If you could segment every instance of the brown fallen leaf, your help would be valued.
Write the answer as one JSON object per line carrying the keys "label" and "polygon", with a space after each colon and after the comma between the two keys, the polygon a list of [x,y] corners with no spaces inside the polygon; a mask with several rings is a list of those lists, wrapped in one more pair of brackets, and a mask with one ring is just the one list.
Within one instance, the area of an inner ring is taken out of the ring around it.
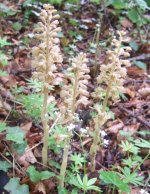
{"label": "brown fallen leaf", "polygon": [[37,162],[37,161],[32,151],[33,150],[28,149],[30,150],[26,150],[24,154],[20,157],[18,157],[18,161],[25,167],[27,167],[31,164],[29,163],[33,164]]}
{"label": "brown fallen leaf", "polygon": [[30,122],[20,127],[23,131],[27,132],[31,129],[32,125],[32,122]]}
{"label": "brown fallen leaf", "polygon": [[143,77],[146,72],[146,70],[139,68],[135,66],[130,66],[132,67],[128,67],[128,75],[131,76],[133,77],[131,78],[136,78],[138,76],[139,77]]}
{"label": "brown fallen leaf", "polygon": [[146,96],[150,95],[150,87],[147,87],[143,88],[138,90],[138,91],[142,97],[146,97]]}
{"label": "brown fallen leaf", "polygon": [[116,119],[117,123],[112,122],[114,123],[114,125],[107,128],[104,130],[107,132],[115,133],[115,134],[119,132],[119,130],[123,129],[124,125],[124,123],[120,121],[118,124],[118,122]]}
{"label": "brown fallen leaf", "polygon": [[38,182],[35,187],[35,193],[37,191],[43,194],[46,194],[46,190],[45,186],[42,182]]}
{"label": "brown fallen leaf", "polygon": [[133,25],[134,24],[127,19],[128,18],[123,18],[120,22],[123,27],[126,28],[131,28]]}
{"label": "brown fallen leaf", "polygon": [[135,96],[135,91],[133,91],[130,89],[129,88],[125,88],[124,91],[124,93],[128,95],[132,98],[136,97]]}
{"label": "brown fallen leaf", "polygon": [[123,131],[128,132],[132,133],[130,134],[132,135],[137,132],[138,128],[139,130],[140,123],[136,123],[136,124],[125,126],[124,125]]}

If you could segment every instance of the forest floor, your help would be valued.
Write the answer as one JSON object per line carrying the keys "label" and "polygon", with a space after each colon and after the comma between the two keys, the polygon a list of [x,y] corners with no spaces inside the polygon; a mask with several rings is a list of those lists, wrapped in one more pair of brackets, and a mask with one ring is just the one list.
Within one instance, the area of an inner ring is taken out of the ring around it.
{"label": "forest floor", "polygon": [[[21,178],[21,184],[28,184],[32,194],[45,193],[37,190],[36,186],[28,177],[25,172],[28,166],[32,164],[39,170],[43,169],[41,161],[42,138],[43,134],[41,122],[36,122],[27,114],[28,112],[24,107],[23,103],[18,100],[19,95],[30,95],[34,92],[30,86],[34,84],[31,79],[33,70],[31,66],[31,49],[37,43],[33,40],[34,26],[38,21],[38,17],[31,12],[33,11],[38,12],[37,7],[25,7],[21,6],[22,0],[19,4],[14,1],[3,1],[2,3],[15,12],[0,17],[0,38],[7,37],[7,41],[12,45],[7,45],[3,48],[1,48],[8,58],[8,65],[3,68],[7,73],[7,76],[0,76],[0,121],[6,123],[7,126],[12,127],[19,126],[26,134],[25,138],[30,151],[20,155],[10,146],[10,141],[6,139],[6,132],[0,132],[0,157],[2,161],[6,160],[14,166],[8,170],[7,174],[11,177],[15,176]],[[98,65],[105,63],[106,50],[111,40],[110,32],[118,29],[122,29],[126,31],[133,49],[129,58],[132,65],[127,69],[127,76],[124,83],[125,91],[122,98],[116,103],[111,105],[110,108],[115,115],[114,119],[107,122],[102,129],[105,133],[102,141],[107,142],[101,150],[99,150],[96,159],[96,172],[91,173],[88,168],[88,161],[86,164],[86,171],[90,177],[98,176],[97,172],[102,169],[107,170],[111,169],[111,165],[120,166],[122,161],[126,156],[119,145],[122,140],[127,140],[127,137],[132,136],[136,142],[140,138],[149,141],[150,134],[150,74],[150,44],[146,33],[142,28],[138,31],[133,23],[126,18],[120,21],[118,17],[112,14],[113,9],[105,9],[105,14],[102,15],[100,37],[99,36],[100,43]],[[64,61],[59,67],[59,83],[63,77],[62,71],[67,67],[68,59],[80,51],[86,52],[89,60],[88,66],[91,70],[90,74],[93,75],[93,71],[95,52],[95,47],[93,42],[93,38],[95,33],[96,25],[99,21],[98,10],[101,8],[90,3],[82,6],[73,6],[70,9],[66,6],[59,7],[58,11],[60,15],[60,24],[62,31],[59,35],[61,43],[62,52],[64,56]],[[78,137],[75,133],[71,145],[71,153],[82,153],[84,149],[88,153],[92,140],[91,135]],[[91,109],[86,109],[78,110],[82,119],[82,123],[78,123],[76,132],[80,134],[80,128],[84,128],[88,127],[91,132],[93,131],[93,123],[90,114]],[[148,178],[150,159],[146,158],[138,170],[139,176],[143,175],[146,181]],[[52,179],[41,181],[46,189],[46,193],[56,193],[56,181]],[[60,155],[55,153],[52,149],[49,153],[49,158],[56,162],[60,163]],[[148,148],[141,148],[139,155],[143,160],[148,152]],[[58,94],[61,86],[56,84],[54,92],[54,96],[59,100]],[[131,189],[131,194],[138,194],[141,188],[133,186]],[[91,93],[95,87],[94,76],[89,84]],[[53,166],[48,167],[52,172],[59,173],[59,170]],[[103,188],[104,193],[111,193],[108,188]],[[26,100],[27,106],[31,106]],[[82,147],[80,142],[82,138]],[[28,84],[29,79],[31,84]],[[34,106],[30,108],[34,109]]]}

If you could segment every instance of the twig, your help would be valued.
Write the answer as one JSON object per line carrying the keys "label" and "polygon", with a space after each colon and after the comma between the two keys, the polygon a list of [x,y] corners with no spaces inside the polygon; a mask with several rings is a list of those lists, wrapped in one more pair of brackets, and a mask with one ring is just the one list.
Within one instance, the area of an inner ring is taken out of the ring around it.
{"label": "twig", "polygon": [[[7,161],[7,162],[13,166],[13,163],[1,153],[0,152],[1,157]],[[15,170],[19,172],[18,173],[22,174],[23,175],[25,174],[15,166],[14,165]]]}
{"label": "twig", "polygon": [[59,172],[58,172],[52,168],[37,161],[36,162],[36,163],[49,169],[55,173],[55,174],[59,175]]}
{"label": "twig", "polygon": [[4,142],[6,148],[10,154],[14,161],[18,166],[22,172],[24,176],[25,174],[27,173],[23,171],[22,168],[15,158],[11,152],[11,151],[6,143]]}
{"label": "twig", "polygon": [[128,116],[131,116],[135,118],[139,121],[144,125],[148,127],[150,130],[150,123],[145,120],[141,118],[131,111],[119,105],[118,106],[119,109],[124,111],[130,115]]}
{"label": "twig", "polygon": [[129,58],[128,59],[129,61],[140,60],[142,60],[150,58],[150,54],[143,54],[135,57]]}
{"label": "twig", "polygon": [[[58,121],[61,115],[61,113],[60,113],[51,127],[49,131],[50,134],[50,132],[54,127]],[[27,149],[26,152],[30,151],[34,149],[43,143],[43,141],[41,141],[35,145],[31,148]]]}
{"label": "twig", "polygon": [[129,84],[130,83],[134,84],[137,83],[141,83],[145,82],[146,83],[150,83],[150,80],[126,80],[124,84]]}

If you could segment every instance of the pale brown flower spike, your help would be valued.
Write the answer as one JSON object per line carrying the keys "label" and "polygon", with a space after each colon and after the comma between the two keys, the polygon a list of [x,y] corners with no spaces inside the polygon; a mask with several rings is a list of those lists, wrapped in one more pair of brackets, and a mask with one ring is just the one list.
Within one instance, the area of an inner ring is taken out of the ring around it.
{"label": "pale brown flower spike", "polygon": [[44,96],[43,107],[41,117],[42,122],[44,131],[43,142],[42,156],[43,164],[45,165],[47,164],[48,154],[47,155],[48,149],[48,143],[49,131],[47,111],[48,104],[48,100],[49,86],[53,84],[52,83],[55,77],[56,67],[55,63],[61,63],[62,61],[62,56],[60,52],[59,44],[59,40],[57,37],[57,33],[61,31],[60,27],[58,27],[59,21],[58,22],[59,15],[55,12],[57,12],[54,8],[54,7],[48,4],[43,5],[43,9],[44,8],[41,12],[40,16],[41,22],[38,23],[38,27],[35,30],[35,38],[36,38],[39,45],[33,48],[32,52],[33,56],[33,58],[32,67],[35,68],[35,73],[34,71],[33,77],[43,82],[43,91],[42,91]]}
{"label": "pale brown flower spike", "polygon": [[66,116],[72,120],[73,117],[75,112],[79,105],[83,105],[86,107],[89,103],[88,96],[89,98],[89,92],[87,91],[87,87],[88,81],[90,78],[89,74],[88,76],[89,70],[89,69],[86,64],[88,61],[85,54],[81,52],[78,56],[72,59],[72,65],[67,71],[67,79],[68,77],[71,83],[63,86],[60,96],[63,100],[64,101],[64,105],[61,107],[61,111],[64,113],[66,113]]}
{"label": "pale brown flower spike", "polygon": [[58,18],[59,20],[59,15],[55,13],[57,12],[54,8],[54,7],[48,4],[43,5],[44,9],[41,12],[40,16],[41,22],[38,23],[38,27],[35,30],[36,33],[35,36],[39,44],[38,46],[34,47],[32,52],[33,58],[32,66],[36,69],[36,70],[33,75],[33,76],[41,81],[45,84],[45,87],[48,87],[50,83],[51,84],[53,80],[55,75],[54,72],[56,72],[56,63],[61,63],[62,61],[62,56],[60,52],[59,41],[57,37],[57,33],[61,31],[61,27],[57,27],[59,23]]}
{"label": "pale brown flower spike", "polygon": [[[127,73],[127,71],[126,67],[130,66],[130,64],[129,60],[122,59],[124,56],[125,58],[130,56],[129,51],[131,51],[131,48],[127,46],[123,47],[121,47],[122,42],[127,40],[126,39],[124,36],[125,36],[125,32],[123,31],[119,32],[118,30],[119,39],[117,40],[115,36],[112,41],[111,46],[116,48],[112,50],[107,51],[107,54],[108,64],[101,65],[100,70],[100,74],[97,79],[97,83],[99,84],[103,84],[107,87],[111,85],[109,92],[109,99],[110,97],[112,101],[115,102],[119,99],[119,91],[120,93],[124,91],[123,83]],[[98,93],[107,93],[106,88],[101,88],[103,87],[99,87],[96,89],[100,92]]]}
{"label": "pale brown flower spike", "polygon": [[[125,36],[126,33],[123,31],[117,31],[119,38],[114,37],[111,44],[112,48],[112,50],[107,51],[107,58],[108,64],[101,65],[100,70],[100,74],[97,78],[98,87],[97,88],[93,95],[94,98],[99,99],[101,106],[98,102],[95,106],[95,109],[97,113],[96,117],[94,118],[95,128],[93,140],[93,142],[90,149],[91,167],[91,171],[95,171],[95,161],[97,150],[98,145],[100,142],[100,129],[110,117],[110,113],[106,112],[106,108],[108,104],[109,100],[116,102],[119,98],[119,92],[123,92],[124,89],[123,84],[125,78],[127,73],[127,71],[126,67],[131,65],[130,64],[129,60],[122,59],[122,57],[128,57],[130,56],[129,52],[132,48],[125,46],[126,47],[121,47],[123,42],[127,41],[127,39]],[[103,96],[103,99],[100,98]]]}
{"label": "pale brown flower spike", "polygon": [[66,139],[64,148],[63,159],[60,172],[60,178],[61,176],[60,183],[59,183],[61,187],[64,187],[64,183],[66,170],[67,166],[68,156],[70,146],[70,142],[72,134],[72,129],[73,131],[74,125],[71,123],[74,123],[75,117],[75,113],[79,105],[83,104],[83,105],[87,106],[89,103],[88,96],[89,98],[89,93],[87,90],[88,79],[90,79],[90,76],[88,75],[89,71],[89,69],[86,64],[88,61],[86,57],[86,54],[82,53],[81,52],[78,56],[72,59],[72,66],[68,69],[68,73],[67,78],[69,75],[70,83],[70,84],[64,86],[61,91],[60,95],[64,102],[64,106],[61,109],[61,110],[65,116],[65,123],[67,120],[68,126],[68,134]]}

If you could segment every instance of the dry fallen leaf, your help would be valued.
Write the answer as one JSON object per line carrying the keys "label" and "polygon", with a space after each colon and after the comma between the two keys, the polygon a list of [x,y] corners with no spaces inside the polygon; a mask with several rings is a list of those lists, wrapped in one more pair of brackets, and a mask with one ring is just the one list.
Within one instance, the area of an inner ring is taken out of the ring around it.
{"label": "dry fallen leaf", "polygon": [[37,191],[41,193],[46,194],[46,190],[45,186],[42,182],[38,182],[35,187],[35,191]]}
{"label": "dry fallen leaf", "polygon": [[127,19],[128,18],[122,18],[124,19],[120,21],[121,25],[125,28],[131,28],[133,25],[134,24]]}
{"label": "dry fallen leaf", "polygon": [[139,130],[140,123],[136,123],[136,124],[125,126],[124,125],[123,131],[128,132],[132,133],[130,134],[132,135],[137,132],[138,128]]}
{"label": "dry fallen leaf", "polygon": [[132,98],[136,97],[135,96],[135,91],[133,91],[128,88],[124,88],[124,93],[127,94]]}
{"label": "dry fallen leaf", "polygon": [[109,127],[106,129],[105,130],[105,131],[113,133],[118,133],[120,129],[121,130],[124,126],[123,122],[120,121],[119,124],[117,120],[117,123],[115,123],[113,122],[114,125]]}
{"label": "dry fallen leaf", "polygon": [[37,161],[32,151],[33,150],[26,150],[24,154],[20,157],[19,156],[18,160],[23,166],[27,167],[31,164],[29,163],[33,164],[37,162]]}
{"label": "dry fallen leaf", "polygon": [[146,97],[146,96],[150,95],[150,87],[146,87],[146,88],[139,89],[138,91],[142,97]]}
{"label": "dry fallen leaf", "polygon": [[32,122],[30,122],[20,127],[23,131],[27,132],[31,129],[32,125]]}

